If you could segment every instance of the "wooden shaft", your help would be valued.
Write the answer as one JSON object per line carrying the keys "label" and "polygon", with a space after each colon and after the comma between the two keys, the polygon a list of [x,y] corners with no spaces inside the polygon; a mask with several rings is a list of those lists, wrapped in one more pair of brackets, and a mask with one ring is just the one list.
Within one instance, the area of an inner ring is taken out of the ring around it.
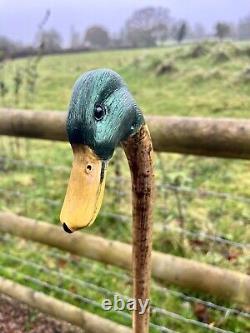
{"label": "wooden shaft", "polygon": [[84,332],[93,333],[108,333],[112,332],[121,333],[131,333],[131,329],[122,325],[117,324],[107,319],[102,318],[89,312],[80,309],[80,308],[59,300],[50,296],[48,296],[41,292],[36,291],[28,287],[23,286],[8,279],[0,277],[0,292],[5,294],[13,298],[39,310],[53,317],[67,322],[82,328]]}
{"label": "wooden shaft", "polygon": [[[174,285],[197,292],[206,293],[214,297],[239,304],[250,306],[250,276],[245,274],[227,269],[220,268],[193,260],[179,257],[155,251],[152,251],[152,276],[169,285]],[[29,218],[18,216],[12,213],[0,212],[0,231],[9,233],[13,235],[44,244],[55,247],[68,252],[107,264],[113,265],[127,270],[131,270],[131,256],[132,250],[130,245],[117,241],[110,240],[97,236],[82,232],[74,233],[69,235],[64,232],[61,227],[42,222],[38,222]]]}
{"label": "wooden shaft", "polygon": [[[132,196],[133,218],[133,225],[132,229],[133,237],[132,265],[133,279],[133,297],[136,301],[140,300],[144,303],[150,298],[151,259],[152,243],[152,211],[154,187],[154,181],[152,157],[153,149],[149,131],[144,124],[137,133],[126,141],[122,143],[122,145],[127,157],[131,173],[132,183]],[[139,314],[139,302],[137,308],[133,314],[133,333],[147,333],[149,330],[149,306],[144,314]]]}
{"label": "wooden shaft", "polygon": [[[151,135],[155,151],[218,157],[229,158],[250,159],[250,119],[229,119],[223,118],[219,119],[213,118],[149,116],[146,119]],[[36,111],[4,109],[0,109],[0,135],[4,135],[26,137],[42,139],[68,141],[65,128],[66,112],[52,111]]]}

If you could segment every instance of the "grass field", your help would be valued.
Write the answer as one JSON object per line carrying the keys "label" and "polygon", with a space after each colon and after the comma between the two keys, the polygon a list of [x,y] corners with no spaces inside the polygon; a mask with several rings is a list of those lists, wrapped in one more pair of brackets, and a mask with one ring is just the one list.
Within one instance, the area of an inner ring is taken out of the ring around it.
{"label": "grass field", "polygon": [[[7,106],[20,107],[33,107],[37,109],[67,109],[73,83],[82,72],[99,67],[111,68],[119,72],[127,82],[138,103],[146,114],[180,115],[203,116],[248,117],[250,102],[249,45],[238,46],[233,44],[221,44],[212,43],[197,47],[189,46],[177,48],[160,48],[162,49],[112,51],[60,56],[52,56],[43,58],[38,67],[38,76],[36,90],[31,102],[26,98],[27,90],[27,78],[32,77],[26,74],[32,60],[21,60],[7,63],[0,72],[0,77],[7,81],[10,91],[1,103]],[[14,79],[16,75],[17,67],[26,78],[22,83],[20,103],[16,103],[12,92],[14,88]],[[156,75],[157,69],[163,64],[170,64],[169,68],[164,75]]]}
{"label": "grass field", "polygon": [[[73,83],[80,73],[98,67],[108,67],[117,71],[124,77],[137,101],[145,114],[176,115],[249,118],[250,112],[250,44],[230,44],[205,43],[180,47],[141,50],[111,51],[70,55],[45,57],[41,59],[36,70],[31,68],[34,59],[10,61],[0,65],[0,81],[4,82],[9,91],[2,91],[0,102],[2,107],[66,110],[69,100]],[[217,236],[230,242],[249,243],[250,237],[249,225],[250,219],[249,202],[236,197],[250,198],[250,165],[248,161],[229,160],[176,155],[172,154],[156,154],[156,177],[159,188],[157,192],[154,216],[156,229],[166,223],[171,229],[162,233],[154,232],[154,248],[161,251],[236,270],[250,274],[249,253],[245,248],[208,241],[203,237],[198,241],[174,231],[178,227],[194,232],[202,232],[212,236]],[[68,144],[19,139],[0,138],[0,209],[13,211],[19,214],[54,223],[58,223],[60,207],[65,191],[72,157]],[[114,158],[110,168],[107,183],[108,188],[101,216],[92,228],[87,231],[112,239],[130,242],[130,224],[120,222],[130,211],[130,197],[128,185],[128,169],[123,155],[118,151],[118,158]],[[131,288],[131,281],[127,281],[124,289],[124,281],[99,273],[106,268],[98,264],[91,264],[91,269],[78,268],[89,264],[85,262],[80,265],[78,259],[69,257],[71,263],[66,265],[64,261],[52,258],[48,261],[47,250],[30,243],[11,238],[0,243],[1,251],[40,263],[47,263],[52,270],[59,267],[67,273],[110,289],[128,294]],[[153,303],[192,319],[199,319],[195,310],[196,305],[175,297],[154,291],[152,295]],[[235,316],[222,317],[217,311],[205,309],[209,315],[209,322],[222,328],[236,332],[246,332],[249,328],[249,321]],[[200,328],[154,314],[152,320],[180,332],[205,332],[206,328]],[[65,282],[63,286],[101,302],[101,296],[87,288],[77,287],[71,282]],[[13,274],[4,268],[8,265],[16,269],[20,264],[0,256],[1,271],[9,277]],[[58,279],[25,266],[21,267],[25,273],[48,279],[55,284]],[[212,195],[205,196],[194,191],[200,190],[230,193],[230,200]],[[190,190],[182,193],[169,188],[169,185]],[[17,80],[21,72],[21,82],[16,92]],[[26,284],[22,277],[17,274],[14,278]],[[196,295],[205,299],[219,302],[204,295]],[[102,313],[89,305],[84,308]],[[124,184],[118,180],[121,174],[125,179]],[[235,305],[224,303],[230,307]]]}

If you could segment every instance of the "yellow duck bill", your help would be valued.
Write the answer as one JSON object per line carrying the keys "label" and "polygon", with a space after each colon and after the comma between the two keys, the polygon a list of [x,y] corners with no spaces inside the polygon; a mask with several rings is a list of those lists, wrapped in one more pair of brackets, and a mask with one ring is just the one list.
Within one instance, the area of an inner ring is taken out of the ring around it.
{"label": "yellow duck bill", "polygon": [[72,144],[73,154],[74,156],[73,163],[66,194],[60,216],[60,219],[65,231],[70,232],[89,226],[94,222],[102,204],[105,186],[106,168],[107,162],[100,160],[91,148],[85,145],[79,144]]}

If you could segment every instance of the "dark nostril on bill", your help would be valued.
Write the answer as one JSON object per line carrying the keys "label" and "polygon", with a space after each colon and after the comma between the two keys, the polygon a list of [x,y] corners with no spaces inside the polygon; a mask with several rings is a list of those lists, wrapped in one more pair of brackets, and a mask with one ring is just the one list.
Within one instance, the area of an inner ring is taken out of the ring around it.
{"label": "dark nostril on bill", "polygon": [[72,233],[72,232],[65,223],[63,223],[63,227],[64,231],[68,233]]}

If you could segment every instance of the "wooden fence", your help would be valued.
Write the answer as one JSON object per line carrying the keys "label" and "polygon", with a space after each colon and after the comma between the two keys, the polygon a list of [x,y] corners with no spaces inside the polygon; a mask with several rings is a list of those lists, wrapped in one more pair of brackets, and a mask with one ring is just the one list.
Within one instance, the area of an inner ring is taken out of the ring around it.
{"label": "wooden fence", "polygon": [[[38,242],[64,250],[77,255],[119,267],[123,269],[130,270],[131,266],[131,257],[132,249],[130,245],[117,241],[113,241],[94,235],[85,233],[76,233],[69,236],[63,231],[61,227],[51,225],[45,222],[41,223],[25,217],[21,217],[14,214],[0,212],[0,230],[22,238]],[[172,284],[195,291],[200,291],[204,293],[208,293],[216,297],[241,304],[250,305],[250,276],[240,273],[187,259],[154,251],[152,252],[152,276],[157,279],[168,284]]]}
{"label": "wooden fence", "polygon": [[[155,151],[208,156],[230,158],[250,159],[250,120],[244,119],[239,120],[233,119],[197,118],[148,116],[146,118],[151,134]],[[0,109],[0,135],[15,136],[64,141],[67,140],[65,128],[66,113],[57,111],[39,111],[35,112],[27,110]]]}
{"label": "wooden fence", "polygon": [[64,302],[54,298],[46,295],[43,293],[35,291],[28,287],[23,286],[8,279],[0,277],[0,292],[29,305],[29,306],[34,307],[47,314],[54,317],[80,327],[87,333],[108,333],[112,332],[121,333],[132,333],[132,331],[127,327],[115,323],[110,320],[102,318],[89,312],[82,310],[77,307]]}
{"label": "wooden fence", "polygon": [[[146,120],[149,126],[153,141],[154,147],[156,151],[229,158],[250,159],[250,120],[198,118],[148,116]],[[182,258],[158,252],[153,252],[152,275],[159,280],[192,290],[208,293],[218,298],[225,299],[244,305],[250,305],[250,279],[248,275]],[[117,241],[112,241],[89,234],[83,234],[77,233],[70,236],[65,235],[61,228],[45,223],[37,223],[36,221],[9,213],[0,212],[0,230],[24,238],[59,248],[81,256],[130,270],[131,264],[131,246]],[[87,332],[105,332],[113,331],[121,333],[131,332],[128,328],[98,317],[75,307],[36,292],[32,294],[32,290],[5,279],[0,278],[0,291],[27,303],[35,306],[41,310],[79,326],[85,328]],[[0,135],[14,136],[63,141],[67,140],[65,128],[66,113],[57,111],[39,111],[0,109]],[[56,310],[60,307],[60,313]]]}

